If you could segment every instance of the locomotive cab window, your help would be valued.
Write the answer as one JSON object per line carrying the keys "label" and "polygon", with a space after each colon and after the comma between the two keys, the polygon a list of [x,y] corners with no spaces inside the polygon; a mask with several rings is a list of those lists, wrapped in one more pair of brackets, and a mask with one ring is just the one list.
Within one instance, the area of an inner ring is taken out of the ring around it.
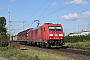
{"label": "locomotive cab window", "polygon": [[62,27],[60,26],[49,26],[49,31],[62,31]]}
{"label": "locomotive cab window", "polygon": [[53,26],[49,26],[49,31],[55,31],[55,27]]}
{"label": "locomotive cab window", "polygon": [[58,26],[54,28],[57,30],[55,31],[62,31],[62,27]]}

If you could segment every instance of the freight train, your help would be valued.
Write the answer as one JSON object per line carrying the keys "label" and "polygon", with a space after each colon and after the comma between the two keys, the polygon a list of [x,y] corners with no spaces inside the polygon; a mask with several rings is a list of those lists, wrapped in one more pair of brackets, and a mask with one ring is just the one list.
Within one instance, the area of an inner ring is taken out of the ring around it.
{"label": "freight train", "polygon": [[44,23],[43,25],[36,28],[31,28],[24,31],[20,32],[16,35],[17,36],[13,38],[15,39],[24,41],[28,41],[25,43],[29,43],[28,44],[42,47],[47,47],[45,48],[50,47],[55,47],[62,46],[64,43],[64,34],[63,29],[61,24],[56,24],[48,23]]}

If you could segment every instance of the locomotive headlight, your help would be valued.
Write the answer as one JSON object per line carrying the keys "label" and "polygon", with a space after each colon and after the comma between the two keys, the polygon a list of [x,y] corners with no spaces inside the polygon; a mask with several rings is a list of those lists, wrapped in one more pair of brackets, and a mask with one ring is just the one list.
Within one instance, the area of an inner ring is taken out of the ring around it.
{"label": "locomotive headlight", "polygon": [[59,34],[59,36],[63,36],[63,34]]}
{"label": "locomotive headlight", "polygon": [[62,39],[64,38],[59,38]]}
{"label": "locomotive headlight", "polygon": [[53,34],[49,34],[49,36],[53,36]]}

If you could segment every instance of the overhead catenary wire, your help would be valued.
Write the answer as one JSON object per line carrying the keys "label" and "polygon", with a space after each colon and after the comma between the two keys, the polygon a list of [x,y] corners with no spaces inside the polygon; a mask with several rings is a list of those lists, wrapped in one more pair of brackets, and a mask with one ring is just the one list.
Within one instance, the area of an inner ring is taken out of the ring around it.
{"label": "overhead catenary wire", "polygon": [[[43,12],[39,17],[40,18],[43,14],[44,16],[44,13],[48,12],[46,10],[48,9],[45,10]],[[48,10],[49,11],[55,8],[55,7],[52,8]],[[47,7],[48,8],[52,5],[51,4]],[[58,4],[58,5],[59,6],[61,3]],[[53,3],[54,0],[51,2]],[[66,1],[67,0],[65,0],[65,1]]]}
{"label": "overhead catenary wire", "polygon": [[79,1],[75,1],[75,2],[68,5],[57,10],[51,13],[46,15],[46,16],[41,17],[40,19],[42,19],[55,13],[68,7],[76,3],[77,2]]}
{"label": "overhead catenary wire", "polygon": [[[40,15],[39,17],[41,17],[51,5],[50,3]],[[52,0],[51,4],[53,1],[55,0]]]}
{"label": "overhead catenary wire", "polygon": [[50,0],[47,0],[39,9],[32,14],[30,18],[33,17],[44,5]]}

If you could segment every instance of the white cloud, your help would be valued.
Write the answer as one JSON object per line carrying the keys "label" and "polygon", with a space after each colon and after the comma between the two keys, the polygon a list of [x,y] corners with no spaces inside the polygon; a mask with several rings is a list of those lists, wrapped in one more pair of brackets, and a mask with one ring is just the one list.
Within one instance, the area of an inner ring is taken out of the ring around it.
{"label": "white cloud", "polygon": [[84,0],[73,0],[70,2],[65,2],[65,4],[72,4],[84,6],[88,4],[88,2]]}
{"label": "white cloud", "polygon": [[14,2],[16,0],[11,0],[11,2]]}
{"label": "white cloud", "polygon": [[86,11],[82,13],[80,14],[82,15],[78,15],[77,13],[66,15],[62,16],[61,19],[63,20],[74,21],[78,19],[90,19],[90,11]]}
{"label": "white cloud", "polygon": [[51,5],[56,6],[60,5],[55,2],[54,2],[52,3],[51,4]]}
{"label": "white cloud", "polygon": [[79,17],[80,16],[76,13],[73,14],[65,15],[61,17],[63,20],[77,20]]}
{"label": "white cloud", "polygon": [[90,17],[90,11],[87,11],[82,13],[82,18],[87,19],[89,19]]}

